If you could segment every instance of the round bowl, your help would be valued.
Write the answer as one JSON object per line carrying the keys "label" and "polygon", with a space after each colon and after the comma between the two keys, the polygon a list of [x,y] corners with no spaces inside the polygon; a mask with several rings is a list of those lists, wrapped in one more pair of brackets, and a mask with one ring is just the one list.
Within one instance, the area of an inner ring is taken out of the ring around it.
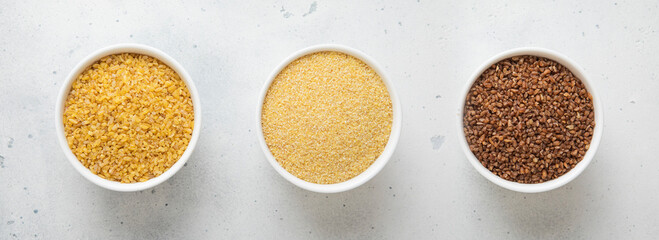
{"label": "round bowl", "polygon": [[[489,180],[497,185],[507,189],[519,192],[530,193],[542,192],[555,189],[564,185],[576,178],[579,174],[583,172],[592,160],[597,150],[601,138],[603,127],[603,109],[601,105],[601,101],[594,89],[593,84],[581,68],[575,62],[563,55],[554,51],[541,48],[531,47],[517,48],[503,52],[491,58],[481,65],[471,77],[461,95],[460,101],[461,105],[458,111],[458,131],[459,141],[469,161],[479,173]],[[596,125],[593,131],[593,136],[591,140],[590,146],[583,158],[575,167],[563,175],[555,179],[541,183],[529,184],[524,184],[506,180],[496,175],[483,166],[470,149],[463,130],[463,112],[467,95],[473,84],[484,71],[491,66],[500,61],[512,57],[521,55],[532,55],[547,58],[556,61],[567,68],[578,78],[582,81],[586,88],[593,98],[594,116]]]}
{"label": "round bowl", "polygon": [[[124,192],[141,191],[155,186],[167,180],[183,167],[194,150],[200,134],[201,112],[199,96],[191,77],[179,63],[171,57],[158,49],[149,46],[137,44],[117,44],[100,49],[89,55],[85,58],[73,68],[67,77],[59,93],[56,105],[55,113],[57,137],[62,148],[67,158],[74,168],[84,177],[95,184],[104,188],[116,191]],[[157,177],[148,180],[143,182],[131,183],[124,183],[108,180],[94,174],[79,161],[70,149],[65,135],[63,121],[63,113],[66,99],[70,91],[71,85],[84,70],[93,63],[108,55],[118,54],[119,53],[134,53],[151,56],[161,61],[166,64],[176,72],[185,83],[191,95],[194,111],[194,123],[192,135],[187,147],[180,159],[166,171]]]}
{"label": "round bowl", "polygon": [[[267,160],[280,175],[290,182],[299,187],[310,191],[322,193],[331,193],[347,191],[357,187],[363,184],[375,176],[386,164],[393,154],[399,138],[401,129],[402,115],[399,99],[392,83],[381,67],[371,58],[367,55],[357,50],[345,46],[332,44],[325,44],[308,47],[298,51],[287,58],[276,67],[267,80],[260,94],[257,111],[257,124],[256,131],[262,148]],[[387,89],[392,102],[393,118],[391,133],[385,148],[378,158],[363,172],[353,178],[343,182],[332,184],[318,184],[305,181],[293,175],[284,169],[277,161],[270,151],[265,141],[263,133],[261,120],[262,108],[267,92],[278,73],[295,60],[303,56],[313,53],[323,51],[332,51],[344,53],[354,57],[362,61],[371,67],[381,78]]]}

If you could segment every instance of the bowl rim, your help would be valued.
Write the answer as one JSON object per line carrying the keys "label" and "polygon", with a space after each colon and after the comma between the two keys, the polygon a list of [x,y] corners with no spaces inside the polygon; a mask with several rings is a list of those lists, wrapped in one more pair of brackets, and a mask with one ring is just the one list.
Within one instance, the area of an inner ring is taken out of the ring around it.
{"label": "bowl rim", "polygon": [[[111,190],[122,192],[130,192],[139,191],[151,188],[165,181],[171,177],[183,167],[191,155],[197,143],[201,129],[201,106],[198,92],[191,77],[183,67],[176,60],[165,53],[153,47],[141,44],[131,43],[121,43],[104,47],[95,51],[87,56],[82,60],[73,68],[65,79],[64,83],[60,89],[55,108],[55,115],[57,137],[66,157],[74,168],[86,179],[101,187]],[[131,183],[122,183],[105,179],[93,173],[80,162],[70,149],[65,135],[63,123],[63,113],[65,106],[65,102],[70,90],[72,84],[83,71],[92,64],[103,57],[120,53],[133,53],[151,56],[161,61],[166,64],[176,72],[184,82],[190,93],[192,99],[195,119],[191,138],[185,151],[176,163],[163,173],[156,177],[143,182]]]}
{"label": "bowl rim", "polygon": [[[375,176],[386,164],[392,156],[399,140],[402,123],[402,112],[399,98],[389,77],[375,60],[361,51],[343,45],[335,44],[320,44],[307,47],[297,51],[283,60],[270,74],[261,91],[258,102],[256,114],[257,121],[256,132],[262,149],[270,165],[283,177],[290,182],[299,187],[306,190],[321,193],[336,193],[350,190],[360,186]],[[333,184],[318,184],[305,181],[293,175],[284,169],[276,160],[270,151],[264,138],[261,119],[262,109],[267,92],[277,75],[287,66],[295,60],[306,55],[324,51],[332,51],[344,53],[354,57],[362,61],[371,67],[380,76],[388,91],[392,104],[393,117],[392,126],[388,141],[382,153],[378,157],[365,171],[354,177],[346,181]]]}
{"label": "bowl rim", "polygon": [[[480,66],[469,79],[460,95],[457,126],[459,142],[469,161],[474,168],[483,176],[492,182],[501,187],[514,191],[526,193],[536,193],[548,191],[558,188],[573,180],[585,170],[594,157],[601,139],[603,128],[603,109],[601,100],[595,90],[593,82],[587,76],[582,68],[575,62],[569,58],[555,51],[543,48],[535,47],[521,47],[502,52],[492,57]],[[589,148],[581,161],[572,169],[563,175],[555,179],[546,182],[533,184],[526,184],[509,181],[497,176],[482,165],[469,148],[463,129],[463,112],[466,101],[466,97],[473,84],[477,79],[487,68],[500,61],[512,57],[522,55],[532,55],[547,58],[557,62],[566,67],[578,78],[581,80],[592,97],[595,117],[595,126]]]}

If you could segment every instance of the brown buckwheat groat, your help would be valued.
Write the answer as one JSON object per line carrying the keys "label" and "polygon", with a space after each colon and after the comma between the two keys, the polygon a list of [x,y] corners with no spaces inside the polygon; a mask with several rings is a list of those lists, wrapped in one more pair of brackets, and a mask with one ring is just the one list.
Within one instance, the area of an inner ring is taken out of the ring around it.
{"label": "brown buckwheat groat", "polygon": [[484,71],[472,86],[467,95],[463,119],[465,135],[471,151],[487,169],[506,180],[522,183],[540,183],[557,178],[571,170],[581,161],[589,147],[595,125],[592,97],[585,88],[584,84],[565,67],[552,60],[535,56],[517,56],[500,61]]}

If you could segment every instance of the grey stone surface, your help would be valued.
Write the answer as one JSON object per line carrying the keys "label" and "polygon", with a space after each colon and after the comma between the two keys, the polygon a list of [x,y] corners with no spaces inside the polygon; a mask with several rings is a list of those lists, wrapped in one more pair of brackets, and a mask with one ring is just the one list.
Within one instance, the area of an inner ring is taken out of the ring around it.
{"label": "grey stone surface", "polygon": [[[195,2],[111,1],[5,1],[0,7],[0,239],[270,239],[652,239],[659,235],[659,186],[658,136],[659,82],[659,3],[655,1],[417,1],[207,1]],[[144,192],[120,193],[103,189],[82,178],[67,161],[55,137],[54,109],[56,96],[68,72],[87,55],[101,47],[124,42],[147,44],[170,54],[188,70],[199,90],[203,107],[203,130],[196,150],[186,166],[167,182]],[[339,194],[319,194],[299,189],[278,175],[266,161],[255,136],[257,99],[265,79],[277,64],[296,50],[319,43],[337,43],[356,48],[371,56],[386,69],[400,95],[404,117],[400,143],[391,161],[375,178],[359,188]],[[455,137],[459,93],[478,66],[499,52],[524,45],[550,48],[570,57],[584,68],[602,99],[605,112],[604,134],[598,153],[589,167],[574,181],[557,190],[538,194],[522,194],[499,188],[478,174],[466,159]]]}

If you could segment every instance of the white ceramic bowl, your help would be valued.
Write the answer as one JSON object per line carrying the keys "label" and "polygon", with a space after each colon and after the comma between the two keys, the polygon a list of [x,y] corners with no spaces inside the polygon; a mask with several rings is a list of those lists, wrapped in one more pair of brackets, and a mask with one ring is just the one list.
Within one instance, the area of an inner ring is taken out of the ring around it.
{"label": "white ceramic bowl", "polygon": [[[139,191],[153,187],[167,180],[183,167],[192,153],[198,140],[201,128],[201,112],[199,96],[196,88],[189,75],[181,65],[170,56],[159,50],[149,46],[137,44],[117,44],[100,49],[88,56],[72,69],[61,89],[58,98],[56,106],[56,127],[57,135],[60,145],[69,161],[77,171],[90,181],[104,188],[116,191],[124,192]],[[65,105],[65,101],[70,91],[71,85],[84,70],[93,63],[105,56],[120,53],[134,53],[146,55],[156,58],[166,64],[174,70],[185,83],[191,95],[194,111],[194,126],[190,141],[186,149],[180,159],[171,167],[166,171],[157,177],[148,180],[144,182],[132,183],[122,183],[105,179],[94,174],[80,162],[72,152],[68,145],[65,135],[63,123],[63,113]]]}
{"label": "white ceramic bowl", "polygon": [[[345,46],[332,44],[323,44],[309,47],[298,51],[287,58],[271,73],[262,90],[259,99],[257,113],[257,132],[260,144],[269,162],[276,171],[287,180],[301,188],[311,191],[323,193],[331,193],[347,191],[357,187],[363,184],[372,178],[384,167],[391,157],[399,139],[401,127],[402,115],[399,99],[391,82],[381,67],[371,58],[365,54],[357,50]],[[393,119],[391,132],[387,143],[382,153],[370,167],[357,176],[344,182],[333,184],[318,184],[305,181],[293,175],[284,169],[276,160],[270,151],[264,139],[261,120],[262,108],[267,91],[278,73],[293,61],[303,56],[313,53],[323,51],[332,51],[341,52],[357,58],[369,65],[380,76],[387,88],[392,102],[393,112]]]}
{"label": "white ceramic bowl", "polygon": [[[601,100],[596,93],[592,83],[581,68],[573,61],[560,53],[542,48],[528,47],[509,50],[499,54],[491,58],[478,68],[469,81],[462,93],[460,101],[461,105],[458,111],[458,131],[459,141],[469,161],[479,173],[492,182],[502,187],[519,192],[531,193],[548,191],[563,186],[577,177],[589,164],[593,158],[597,150],[601,138],[603,126],[603,109],[601,105]],[[544,57],[555,61],[566,67],[578,78],[583,82],[587,90],[591,95],[593,99],[594,112],[596,125],[593,132],[593,136],[589,148],[581,161],[572,169],[563,175],[555,179],[546,182],[534,184],[524,184],[506,180],[496,175],[483,166],[481,163],[470,150],[463,129],[463,113],[466,97],[472,85],[485,70],[494,64],[500,61],[512,57],[522,55],[530,55]]]}

